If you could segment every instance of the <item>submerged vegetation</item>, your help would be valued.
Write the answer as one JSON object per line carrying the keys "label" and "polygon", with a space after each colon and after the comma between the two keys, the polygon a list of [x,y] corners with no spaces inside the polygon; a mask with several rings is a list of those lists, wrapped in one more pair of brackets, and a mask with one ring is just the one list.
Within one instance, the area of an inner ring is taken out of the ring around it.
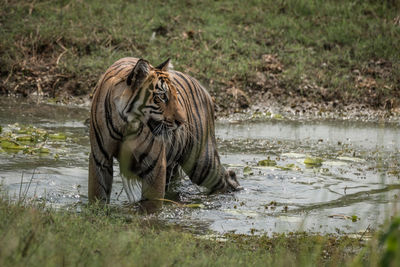
{"label": "submerged vegetation", "polygon": [[27,95],[33,92],[60,97],[67,95],[84,95],[90,92],[99,77],[111,63],[122,57],[131,56],[147,58],[152,64],[157,64],[169,57],[173,60],[176,69],[186,72],[201,80],[214,95],[221,110],[235,110],[245,108],[254,103],[275,98],[296,109],[303,110],[307,101],[326,105],[323,109],[339,107],[343,104],[360,103],[370,107],[392,109],[400,106],[400,53],[400,6],[398,1],[389,0],[347,1],[295,0],[275,1],[271,0],[246,2],[246,9],[241,1],[131,1],[122,0],[107,2],[97,0],[89,1],[16,1],[2,0],[0,15],[0,91],[4,93],[20,93]]}

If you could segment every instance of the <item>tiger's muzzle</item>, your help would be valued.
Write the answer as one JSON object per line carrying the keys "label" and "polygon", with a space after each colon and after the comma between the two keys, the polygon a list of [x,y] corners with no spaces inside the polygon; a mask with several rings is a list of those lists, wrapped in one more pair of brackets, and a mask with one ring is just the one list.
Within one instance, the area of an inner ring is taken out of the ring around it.
{"label": "tiger's muzzle", "polygon": [[153,134],[154,136],[158,136],[168,132],[172,132],[177,130],[182,124],[182,122],[175,120],[174,122],[165,120],[156,120],[152,118],[151,118],[147,121],[147,125]]}

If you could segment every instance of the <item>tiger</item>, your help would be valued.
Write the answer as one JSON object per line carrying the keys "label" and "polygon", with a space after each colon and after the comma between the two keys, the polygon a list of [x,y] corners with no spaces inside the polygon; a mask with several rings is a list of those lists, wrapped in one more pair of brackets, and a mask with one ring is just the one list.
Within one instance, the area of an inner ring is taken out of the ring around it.
{"label": "tiger", "polygon": [[216,144],[213,99],[203,86],[193,77],[172,69],[169,58],[155,68],[147,60],[131,57],[127,57],[118,60],[110,66],[100,78],[93,91],[90,118],[90,146],[88,188],[89,203],[98,201],[109,204],[113,180],[113,158],[118,160],[124,189],[131,204],[138,202],[146,210],[160,209],[169,182],[178,176],[181,169],[193,183],[207,188],[209,193],[242,190],[234,171],[225,169],[221,163]]}

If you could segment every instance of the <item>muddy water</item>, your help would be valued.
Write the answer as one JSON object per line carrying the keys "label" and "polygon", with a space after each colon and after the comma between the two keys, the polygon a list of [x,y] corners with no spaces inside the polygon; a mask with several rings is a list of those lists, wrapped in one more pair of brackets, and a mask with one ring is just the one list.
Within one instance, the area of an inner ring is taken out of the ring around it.
{"label": "muddy water", "polygon": [[[218,123],[216,132],[222,161],[227,167],[236,171],[245,190],[236,193],[208,196],[202,193],[202,189],[193,185],[186,179],[174,184],[168,194],[169,198],[181,203],[200,203],[203,207],[195,209],[178,207],[167,203],[157,217],[163,223],[179,224],[183,227],[202,233],[210,231],[243,233],[284,232],[302,230],[317,232],[328,232],[351,233],[363,231],[368,227],[375,228],[387,218],[400,211],[400,182],[399,178],[400,164],[400,124],[329,121],[311,121],[301,122],[282,120],[270,120],[262,122],[248,122],[226,121]],[[88,129],[84,122],[89,116],[88,108],[70,107],[35,103],[19,99],[4,98],[0,99],[0,124],[6,133],[16,121],[21,125],[32,125],[50,132],[61,132],[66,134],[67,140],[49,141],[45,144],[50,150],[50,154],[28,155],[21,153],[0,153],[0,176],[3,186],[14,199],[22,198],[42,200],[53,206],[79,210],[81,205],[87,203],[87,172],[89,145]],[[124,206],[128,202],[116,167],[111,205]],[[307,166],[303,163],[306,157],[320,157],[323,161],[321,166]],[[267,159],[274,162],[275,166],[257,167],[258,161]]]}

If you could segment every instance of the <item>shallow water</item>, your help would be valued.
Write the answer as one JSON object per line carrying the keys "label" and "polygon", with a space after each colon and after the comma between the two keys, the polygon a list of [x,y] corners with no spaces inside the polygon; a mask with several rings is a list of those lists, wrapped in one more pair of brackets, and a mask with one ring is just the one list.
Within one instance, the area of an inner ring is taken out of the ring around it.
{"label": "shallow water", "polygon": [[[228,232],[244,233],[283,232],[302,230],[317,232],[328,232],[351,233],[364,231],[367,227],[374,228],[390,216],[399,212],[400,184],[399,176],[400,136],[400,125],[393,123],[372,123],[333,121],[313,121],[301,122],[282,120],[271,120],[262,122],[218,122],[216,131],[222,163],[237,172],[241,184],[245,189],[239,192],[208,196],[186,179],[176,184],[167,197],[182,203],[200,203],[205,206],[197,209],[177,207],[173,204],[166,203],[163,209],[157,216],[162,223],[175,223],[199,233],[205,233],[211,230],[221,233]],[[68,137],[66,141],[48,141],[46,145],[52,153],[40,156],[17,153],[0,153],[0,177],[4,186],[15,199],[21,198],[45,200],[53,206],[79,210],[81,203],[87,203],[87,171],[89,147],[88,129],[84,122],[89,116],[89,110],[85,108],[40,104],[21,99],[0,97],[0,125],[8,132],[10,124],[31,125],[53,132],[64,132]],[[116,169],[111,203],[117,206],[123,206],[128,202]],[[323,158],[322,167],[307,167],[303,160],[309,156]],[[276,161],[276,167],[257,167],[257,162],[268,158]],[[244,175],[243,170],[247,166],[251,169]]]}

